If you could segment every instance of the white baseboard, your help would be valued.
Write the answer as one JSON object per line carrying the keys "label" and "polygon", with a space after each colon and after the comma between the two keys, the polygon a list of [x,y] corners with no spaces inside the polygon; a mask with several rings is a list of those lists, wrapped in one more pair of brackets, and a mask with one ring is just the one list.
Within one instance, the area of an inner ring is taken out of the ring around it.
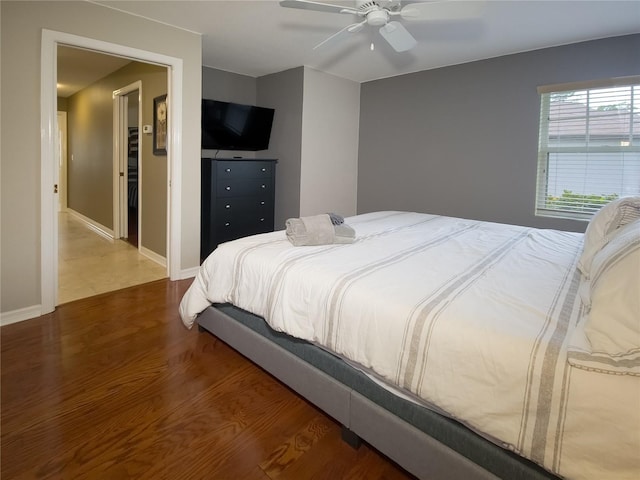
{"label": "white baseboard", "polygon": [[108,227],[104,226],[93,220],[72,209],[68,208],[66,212],[83,223],[90,229],[99,235],[108,240],[115,243],[114,231]]}
{"label": "white baseboard", "polygon": [[200,267],[193,267],[193,268],[181,270],[177,279],[178,280],[182,280],[195,277],[198,273]]}
{"label": "white baseboard", "polygon": [[[42,312],[41,305],[33,305],[35,306],[27,307],[12,311],[0,313],[0,326],[3,326],[35,318],[42,316]],[[182,280],[196,277],[200,267],[194,267],[180,271],[177,278],[171,280]],[[164,266],[166,266],[166,259],[148,250],[152,255],[162,261],[156,260],[150,256],[150,258]]]}
{"label": "white baseboard", "polygon": [[140,246],[139,249],[139,253],[144,256],[166,268],[167,264],[166,258],[154,252],[147,248]]}
{"label": "white baseboard", "polygon": [[3,326],[39,317],[42,315],[42,310],[41,305],[34,305],[36,306],[27,307],[12,311],[8,312],[0,313],[0,326]]}

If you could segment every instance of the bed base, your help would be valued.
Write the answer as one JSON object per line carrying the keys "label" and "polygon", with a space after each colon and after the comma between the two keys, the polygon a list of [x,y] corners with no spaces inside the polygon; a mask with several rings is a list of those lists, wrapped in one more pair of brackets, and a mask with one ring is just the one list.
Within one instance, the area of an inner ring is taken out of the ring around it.
{"label": "bed base", "polygon": [[[294,344],[304,343],[304,348],[319,349],[309,344],[275,332],[267,327],[263,319],[228,305],[216,305],[208,308],[197,317],[198,328],[211,333],[265,370],[343,425],[343,440],[353,447],[358,447],[361,438],[419,479],[484,480],[503,478],[526,480],[557,479],[557,477],[529,461],[490,443],[457,423],[389,394],[396,406],[390,406],[387,400],[374,401],[361,393],[371,396],[371,389],[384,390],[365,376],[365,382],[372,388],[363,388],[362,384],[357,386],[359,391],[328,374],[292,352],[301,353]],[[430,426],[445,427],[449,445],[458,445],[469,458],[429,434],[425,424],[425,418]],[[335,357],[342,367],[358,372]],[[417,411],[417,416],[407,415],[407,404],[410,411]],[[256,324],[265,330],[255,331]]]}
{"label": "bed base", "polygon": [[441,478],[466,480],[470,479],[493,480],[499,478],[462,455],[431,437],[320,370],[255,332],[218,309],[210,307],[198,317],[199,327],[207,330],[284,383],[347,428],[346,434],[356,446],[359,437],[397,463],[410,473],[421,479],[436,479]]}

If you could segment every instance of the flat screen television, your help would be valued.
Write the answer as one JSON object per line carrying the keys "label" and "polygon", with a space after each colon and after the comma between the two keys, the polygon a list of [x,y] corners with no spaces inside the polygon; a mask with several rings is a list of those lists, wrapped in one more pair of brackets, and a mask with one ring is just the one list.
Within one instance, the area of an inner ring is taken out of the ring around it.
{"label": "flat screen television", "polygon": [[255,151],[268,149],[274,114],[274,109],[219,101],[215,100],[203,99],[202,104],[201,128],[202,134],[202,149]]}

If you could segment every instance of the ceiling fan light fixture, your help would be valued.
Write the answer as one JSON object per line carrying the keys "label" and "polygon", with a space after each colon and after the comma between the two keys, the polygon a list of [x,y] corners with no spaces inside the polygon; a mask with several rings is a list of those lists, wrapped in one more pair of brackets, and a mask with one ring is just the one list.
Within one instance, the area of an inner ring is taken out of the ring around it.
{"label": "ceiling fan light fixture", "polygon": [[[417,46],[417,41],[401,22],[395,21],[390,21],[390,17],[405,20],[409,19],[440,20],[461,20],[477,17],[481,9],[475,7],[486,3],[486,1],[461,2],[441,0],[406,0],[407,4],[403,6],[403,0],[352,0],[355,4],[354,8],[336,4],[323,3],[313,0],[280,0],[280,5],[284,7],[343,14],[349,14],[357,16],[359,21],[343,28],[313,48],[314,50],[329,43],[333,43],[351,34],[359,32],[366,25],[378,27],[379,33],[396,52],[406,52]],[[434,3],[442,3],[442,11],[436,10],[428,6]],[[369,49],[374,50],[373,41]]]}
{"label": "ceiling fan light fixture", "polygon": [[387,10],[375,10],[368,13],[366,17],[367,23],[372,26],[382,26],[387,24],[389,16]]}

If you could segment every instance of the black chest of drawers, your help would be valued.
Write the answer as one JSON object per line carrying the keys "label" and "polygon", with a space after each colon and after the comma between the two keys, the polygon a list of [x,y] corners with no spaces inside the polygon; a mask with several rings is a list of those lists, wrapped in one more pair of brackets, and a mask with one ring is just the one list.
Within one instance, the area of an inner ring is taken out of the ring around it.
{"label": "black chest of drawers", "polygon": [[201,165],[201,196],[202,200],[201,211],[201,241],[200,256],[201,262],[221,243],[242,237],[274,230],[275,167],[278,160],[270,159],[240,160],[236,159],[219,159],[203,158]]}

